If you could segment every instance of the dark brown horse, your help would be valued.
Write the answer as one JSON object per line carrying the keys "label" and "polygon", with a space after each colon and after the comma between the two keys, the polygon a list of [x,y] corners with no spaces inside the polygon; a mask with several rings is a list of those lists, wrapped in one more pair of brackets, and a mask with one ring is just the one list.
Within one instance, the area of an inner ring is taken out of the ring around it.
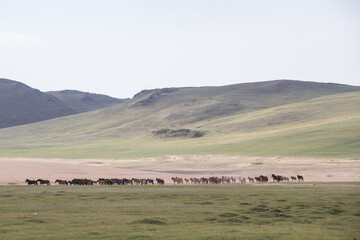
{"label": "dark brown horse", "polygon": [[268,177],[266,176],[260,175],[260,177],[259,177],[262,183],[263,182],[268,182]]}
{"label": "dark brown horse", "polygon": [[141,179],[133,178],[132,177],[132,181],[134,185],[142,185],[142,180]]}
{"label": "dark brown horse", "polygon": [[222,183],[222,178],[216,177],[209,177],[209,183],[214,184],[218,184]]}
{"label": "dark brown horse", "polygon": [[106,181],[103,179],[98,179],[96,182],[100,185],[106,185]]}
{"label": "dark brown horse", "polygon": [[183,184],[183,179],[181,178],[176,177],[172,177],[171,179],[174,183],[175,186],[175,182],[177,184]]}
{"label": "dark brown horse", "polygon": [[116,184],[119,185],[123,185],[123,179],[113,178],[114,179],[110,179],[112,180],[114,185]]}
{"label": "dark brown horse", "polygon": [[36,181],[40,183],[40,185],[50,185],[50,181],[48,180],[39,179]]}
{"label": "dark brown horse", "polygon": [[60,180],[56,179],[55,183],[59,183],[59,185],[68,185],[68,182],[65,180]]}

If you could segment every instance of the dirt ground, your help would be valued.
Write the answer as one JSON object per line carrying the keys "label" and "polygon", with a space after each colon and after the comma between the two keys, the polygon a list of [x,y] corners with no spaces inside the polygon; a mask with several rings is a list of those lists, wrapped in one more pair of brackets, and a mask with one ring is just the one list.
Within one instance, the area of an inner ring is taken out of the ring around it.
{"label": "dirt ground", "polygon": [[0,158],[0,185],[15,184],[19,185],[24,184],[25,179],[49,179],[53,184],[56,179],[64,179],[69,180],[75,178],[86,178],[95,180],[99,178],[164,178],[168,184],[172,176],[185,177],[218,176],[250,177],[259,176],[260,174],[269,176],[273,173],[290,177],[299,174],[305,177],[305,181],[335,182],[340,181],[360,181],[360,159],[319,159],[313,158],[275,157],[253,157],[233,156],[211,155],[191,155],[187,156],[170,156],[154,158],[126,159],[49,159],[27,158]]}

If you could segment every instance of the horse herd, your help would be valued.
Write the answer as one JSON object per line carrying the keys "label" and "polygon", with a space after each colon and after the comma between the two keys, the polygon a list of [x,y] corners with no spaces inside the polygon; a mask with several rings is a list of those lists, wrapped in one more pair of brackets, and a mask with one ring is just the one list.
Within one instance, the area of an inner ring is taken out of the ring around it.
{"label": "horse herd", "polygon": [[[96,181],[89,179],[78,179],[76,178],[72,180],[60,180],[58,179],[54,182],[60,185],[154,185],[155,183],[159,185],[165,185],[165,180],[160,178],[152,179],[146,178],[148,179],[130,178],[132,179],[124,178],[121,179],[117,178],[110,178],[112,179],[100,178]],[[174,177],[170,178],[174,185],[185,184],[215,184],[238,183],[242,183],[269,182],[269,177],[261,175],[253,178],[249,177],[247,179],[241,176],[237,178],[233,177],[225,177],[227,176],[217,177],[185,178]],[[273,182],[290,181],[304,181],[303,176],[299,175],[295,176],[291,176],[290,178],[284,176],[272,174],[271,178],[273,179]],[[41,179],[33,180],[26,179],[25,183],[29,185],[50,185],[50,181]]]}

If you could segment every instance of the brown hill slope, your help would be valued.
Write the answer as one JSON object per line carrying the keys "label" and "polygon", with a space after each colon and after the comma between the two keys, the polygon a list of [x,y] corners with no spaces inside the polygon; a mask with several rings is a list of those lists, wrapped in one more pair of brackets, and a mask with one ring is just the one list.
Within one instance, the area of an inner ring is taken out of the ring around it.
{"label": "brown hill slope", "polygon": [[0,128],[8,127],[25,124],[36,122],[67,115],[75,114],[77,112],[70,108],[53,96],[32,88],[22,83],[16,81],[5,79],[0,79]]}
{"label": "brown hill slope", "polygon": [[32,123],[45,120],[94,110],[110,106],[121,103],[128,99],[119,99],[104,95],[78,91],[74,90],[54,91],[45,93],[19,82],[7,79],[0,78],[0,128],[3,128]]}

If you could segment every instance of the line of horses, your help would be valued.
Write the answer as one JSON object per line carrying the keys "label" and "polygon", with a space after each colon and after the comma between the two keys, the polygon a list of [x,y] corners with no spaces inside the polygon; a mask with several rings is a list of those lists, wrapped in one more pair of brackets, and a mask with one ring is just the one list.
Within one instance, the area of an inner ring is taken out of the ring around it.
{"label": "line of horses", "polygon": [[[266,176],[261,175],[258,177],[253,177],[255,178],[248,177],[248,182],[246,178],[240,176],[239,178],[223,176],[221,177],[212,177],[190,178],[186,178],[172,177],[171,179],[174,185],[177,184],[215,184],[236,183],[240,183],[245,184],[243,183],[268,182],[269,180],[270,179]],[[289,182],[289,178],[284,176],[272,174],[273,182],[276,182],[285,181]],[[302,175],[298,175],[295,177],[296,176],[291,176],[291,181],[304,181],[304,179]]]}
{"label": "line of horses", "polygon": [[[148,179],[130,178],[121,178],[123,179],[115,178],[108,179],[106,178],[100,178],[96,181],[89,179],[80,179],[76,178],[72,180],[62,180],[56,179],[55,183],[57,183],[60,185],[154,185],[155,183],[159,185],[165,185],[165,180],[158,178],[154,179],[146,178]],[[241,176],[237,178],[224,176],[220,177],[211,176],[213,177],[190,178],[186,178],[172,177],[171,180],[174,185],[187,184],[219,184],[236,183],[240,183],[244,184],[248,182],[249,183],[262,182],[269,182],[269,177],[262,175],[253,178],[251,177],[245,178]],[[273,173],[271,177],[274,182],[291,181],[304,181],[304,177],[300,175],[288,177],[274,174]],[[28,185],[50,185],[50,181],[41,179],[33,180],[26,179],[25,183],[28,183]]]}
{"label": "line of horses", "polygon": [[[158,185],[164,185],[165,181],[163,179],[157,178],[154,182],[154,179],[142,179],[134,178],[130,179],[124,178],[120,179],[116,178],[109,179],[103,178],[99,178],[99,179],[95,181],[90,179],[85,179],[87,178],[81,179],[76,178],[72,180],[62,180],[56,179],[55,184],[57,183],[60,185],[154,185],[155,181]],[[26,179],[25,183],[29,185],[50,185],[50,181],[48,180],[44,180],[40,179],[36,180],[32,180]]]}
{"label": "line of horses", "polygon": [[41,179],[33,180],[26,179],[25,183],[28,183],[28,185],[50,185],[50,181],[49,180],[45,180]]}

